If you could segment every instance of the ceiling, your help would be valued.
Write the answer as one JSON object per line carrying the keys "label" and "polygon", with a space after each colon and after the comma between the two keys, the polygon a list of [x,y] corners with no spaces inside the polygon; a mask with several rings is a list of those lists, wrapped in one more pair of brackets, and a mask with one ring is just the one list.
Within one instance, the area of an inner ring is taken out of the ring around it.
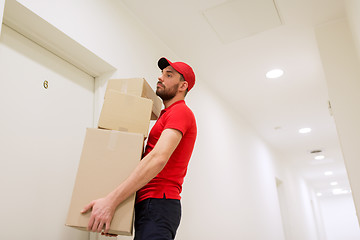
{"label": "ceiling", "polygon": [[[248,121],[265,141],[284,155],[287,161],[291,162],[296,169],[300,169],[306,180],[318,191],[328,192],[332,187],[330,181],[338,181],[338,187],[349,188],[347,177],[339,145],[334,121],[328,109],[328,94],[323,70],[315,36],[315,28],[322,24],[345,16],[345,8],[343,0],[219,0],[184,0],[180,1],[170,0],[121,0],[134,13],[142,23],[156,35],[185,62],[189,62],[196,69],[197,81],[204,82],[240,116]],[[267,79],[264,74],[274,68],[284,69],[284,75],[277,79]],[[314,160],[311,151],[321,149],[326,158],[322,160]],[[306,134],[299,134],[297,130],[303,127],[311,127],[313,132]],[[324,176],[324,171],[334,171],[333,176]]]}

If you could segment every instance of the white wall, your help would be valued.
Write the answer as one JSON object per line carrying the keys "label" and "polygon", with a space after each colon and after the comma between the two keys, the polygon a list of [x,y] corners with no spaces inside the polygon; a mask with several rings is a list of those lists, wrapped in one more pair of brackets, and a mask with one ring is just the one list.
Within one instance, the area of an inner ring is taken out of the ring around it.
{"label": "white wall", "polygon": [[350,27],[354,40],[357,50],[358,55],[360,58],[360,13],[359,15],[360,9],[360,1],[356,0],[346,0],[346,8],[347,16]]}
{"label": "white wall", "polygon": [[[184,185],[183,200],[183,219],[176,239],[219,239],[280,240],[284,239],[276,187],[275,178],[280,176],[286,185],[285,191],[292,204],[292,210],[288,212],[293,229],[291,240],[304,239],[311,240],[313,230],[308,218],[308,207],[306,190],[291,193],[291,189],[301,187],[301,179],[286,173],[287,169],[281,170],[280,156],[276,154],[264,143],[244,120],[230,109],[207,88],[206,82],[196,70],[196,66],[193,66],[197,76],[197,86],[189,93],[187,101],[196,114],[199,131],[195,149]],[[18,0],[24,5],[118,69],[112,77],[145,77],[154,88],[159,71],[156,62],[162,55],[171,59],[178,60],[173,52],[142,25],[136,19],[119,1],[107,0],[68,0],[56,1],[34,0]],[[97,87],[104,90],[104,81]],[[118,239],[131,239],[120,236]]]}
{"label": "white wall", "polygon": [[20,3],[27,7],[50,23],[87,48],[119,70],[113,77],[126,77],[143,76],[155,87],[159,72],[157,68],[157,59],[164,55],[170,58],[175,56],[173,52],[169,49],[157,38],[142,25],[132,15],[121,3],[121,1],[105,0],[70,0],[56,1],[34,0],[19,0]]}
{"label": "white wall", "polygon": [[327,240],[355,240],[360,239],[360,232],[358,226],[355,207],[352,198],[350,194],[344,194],[346,195],[341,195],[329,197],[320,197],[318,201],[322,214]]}
{"label": "white wall", "polygon": [[330,100],[345,163],[346,166],[358,216],[360,216],[360,174],[359,176],[360,165],[359,161],[360,155],[360,150],[357,143],[360,142],[360,111],[359,107],[360,101],[360,59],[356,53],[356,49],[353,37],[346,19],[342,19],[323,26],[316,29],[316,35],[322,60],[328,88]]}
{"label": "white wall", "polygon": [[317,194],[316,190],[312,187],[310,187],[311,203],[313,209],[314,221],[314,225],[316,229],[316,233],[318,237],[317,240],[327,240],[326,235],[324,224],[324,221],[322,213],[319,202],[319,197]]}
{"label": "white wall", "polygon": [[282,172],[281,177],[282,183],[284,190],[284,197],[286,201],[285,206],[282,207],[286,209],[286,219],[288,222],[284,224],[287,226],[286,232],[288,237],[287,240],[319,240],[318,230],[314,216],[314,210],[311,203],[311,197],[309,189],[307,184],[296,168],[289,164],[285,161],[282,165]]}
{"label": "white wall", "polygon": [[205,84],[199,83],[189,94],[189,101],[196,114],[198,125],[198,137],[194,153],[190,163],[189,171],[184,185],[183,200],[183,218],[177,239],[269,239],[279,240],[284,239],[275,182],[274,157],[266,146],[243,120],[235,115],[221,100],[216,98]]}

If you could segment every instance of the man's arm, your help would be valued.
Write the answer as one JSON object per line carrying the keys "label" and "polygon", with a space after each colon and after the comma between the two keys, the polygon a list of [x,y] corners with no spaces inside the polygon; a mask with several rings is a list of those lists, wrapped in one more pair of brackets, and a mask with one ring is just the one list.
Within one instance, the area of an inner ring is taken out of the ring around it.
{"label": "man's arm", "polygon": [[143,158],[135,169],[126,180],[104,198],[98,199],[93,201],[84,208],[80,213],[85,213],[91,209],[93,210],[89,221],[88,228],[89,231],[100,232],[105,224],[105,233],[109,232],[110,224],[117,206],[131,195],[144,186],[158,174],[165,166],[173,152],[178,145],[182,137],[182,133],[180,131],[173,129],[165,129],[162,133],[157,143],[151,152],[149,153]]}

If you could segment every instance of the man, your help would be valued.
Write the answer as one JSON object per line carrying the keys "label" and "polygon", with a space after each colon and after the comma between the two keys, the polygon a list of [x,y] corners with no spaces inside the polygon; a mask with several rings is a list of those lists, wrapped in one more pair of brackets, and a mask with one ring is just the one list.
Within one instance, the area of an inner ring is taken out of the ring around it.
{"label": "man", "polygon": [[105,197],[91,202],[81,211],[84,213],[92,209],[92,213],[88,225],[88,230],[100,233],[105,225],[104,235],[109,236],[108,232],[116,207],[133,193],[137,192],[135,211],[135,240],[147,240],[174,239],[181,217],[181,210],[180,195],[184,178],[186,174],[187,168],[193,149],[197,133],[196,121],[192,112],[186,105],[184,100],[187,92],[191,90],[195,83],[195,76],[191,67],[183,62],[172,62],[162,57],[157,63],[162,72],[158,80],[156,94],[162,99],[165,107],[156,123],[150,132],[143,159],[129,177],[114,190]]}

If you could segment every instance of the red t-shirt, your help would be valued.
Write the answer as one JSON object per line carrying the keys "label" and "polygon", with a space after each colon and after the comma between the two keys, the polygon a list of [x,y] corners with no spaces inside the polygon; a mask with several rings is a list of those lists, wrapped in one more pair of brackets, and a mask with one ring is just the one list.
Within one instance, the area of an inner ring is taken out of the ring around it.
{"label": "red t-shirt", "polygon": [[137,203],[148,198],[163,198],[164,196],[169,199],[181,199],[180,194],[182,190],[182,185],[187,171],[187,167],[193,150],[197,134],[197,128],[195,118],[193,112],[187,106],[183,100],[174,103],[170,106],[162,111],[159,118],[151,130],[148,139],[144,154],[145,157],[154,147],[160,137],[164,129],[174,129],[179,130],[182,134],[182,138],[180,142],[169,159],[166,165],[161,172],[146,185],[137,192]]}

